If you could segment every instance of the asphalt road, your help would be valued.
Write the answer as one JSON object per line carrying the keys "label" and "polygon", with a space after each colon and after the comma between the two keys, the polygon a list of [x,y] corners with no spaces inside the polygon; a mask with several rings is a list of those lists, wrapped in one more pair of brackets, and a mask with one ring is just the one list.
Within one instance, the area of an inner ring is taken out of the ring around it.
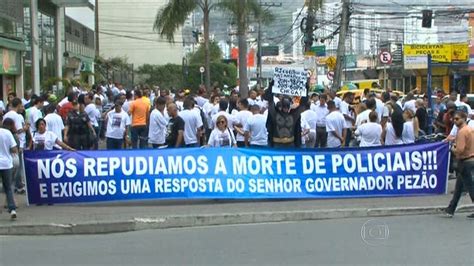
{"label": "asphalt road", "polygon": [[400,265],[474,265],[474,220],[468,220],[465,214],[458,214],[452,219],[435,216],[412,216],[386,217],[374,219],[352,219],[326,220],[291,223],[244,225],[191,228],[133,232],[120,234],[71,236],[13,237],[0,237],[0,265],[165,265]]}

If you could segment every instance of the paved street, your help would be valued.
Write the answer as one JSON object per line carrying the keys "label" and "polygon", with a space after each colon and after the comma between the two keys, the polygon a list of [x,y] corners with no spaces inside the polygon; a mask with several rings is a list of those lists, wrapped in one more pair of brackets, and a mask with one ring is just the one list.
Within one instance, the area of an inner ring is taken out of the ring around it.
{"label": "paved street", "polygon": [[335,265],[466,265],[474,265],[474,220],[468,220],[465,214],[461,214],[450,219],[435,215],[390,217],[374,219],[357,219],[325,220],[308,222],[207,227],[145,231],[118,234],[79,236],[5,237],[0,237],[0,265]]}

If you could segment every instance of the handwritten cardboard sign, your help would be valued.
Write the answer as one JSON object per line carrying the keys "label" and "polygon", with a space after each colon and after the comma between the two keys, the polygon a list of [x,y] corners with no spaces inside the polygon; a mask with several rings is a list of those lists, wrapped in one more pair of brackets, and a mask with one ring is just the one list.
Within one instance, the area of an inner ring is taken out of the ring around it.
{"label": "handwritten cardboard sign", "polygon": [[274,74],[274,84],[272,90],[273,93],[294,96],[301,96],[305,97],[307,93],[306,86],[307,81],[308,77],[308,72],[303,68],[287,68],[275,67]]}

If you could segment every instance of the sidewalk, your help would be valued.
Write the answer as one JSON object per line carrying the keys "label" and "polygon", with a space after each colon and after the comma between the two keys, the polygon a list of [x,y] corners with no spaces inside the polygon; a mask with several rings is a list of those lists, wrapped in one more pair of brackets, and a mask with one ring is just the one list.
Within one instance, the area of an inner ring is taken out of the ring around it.
{"label": "sidewalk", "polygon": [[[0,235],[39,235],[72,234],[89,234],[123,232],[137,230],[216,225],[294,221],[356,217],[370,217],[399,215],[432,214],[438,213],[438,208],[447,206],[451,198],[455,180],[449,180],[448,195],[411,197],[347,199],[276,200],[259,201],[225,200],[199,200],[189,201],[163,200],[103,203],[74,205],[32,206],[26,207],[24,196],[16,196],[19,205],[17,221],[10,221],[8,213],[4,209],[0,216]],[[470,204],[469,196],[462,196],[458,212],[474,211],[474,206]]]}

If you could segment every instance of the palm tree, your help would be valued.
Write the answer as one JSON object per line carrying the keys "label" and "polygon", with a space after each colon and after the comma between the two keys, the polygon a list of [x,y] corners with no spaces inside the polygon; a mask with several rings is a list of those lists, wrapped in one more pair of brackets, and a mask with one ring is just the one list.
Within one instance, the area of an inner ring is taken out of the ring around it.
{"label": "palm tree", "polygon": [[222,10],[230,14],[237,23],[237,30],[239,53],[239,86],[241,97],[247,98],[249,90],[248,86],[247,63],[247,42],[246,35],[249,22],[249,16],[259,20],[264,23],[267,23],[273,20],[274,18],[271,12],[261,7],[259,1],[255,0],[221,0],[217,5],[218,9]]}
{"label": "palm tree", "polygon": [[162,8],[157,13],[154,24],[153,29],[158,32],[161,37],[165,37],[170,42],[174,42],[174,35],[178,29],[180,29],[185,22],[188,16],[194,11],[199,8],[203,13],[204,42],[205,60],[205,84],[208,89],[210,89],[211,80],[210,77],[210,66],[209,43],[209,19],[210,11],[216,7],[216,3],[212,0],[169,0],[169,2]]}

